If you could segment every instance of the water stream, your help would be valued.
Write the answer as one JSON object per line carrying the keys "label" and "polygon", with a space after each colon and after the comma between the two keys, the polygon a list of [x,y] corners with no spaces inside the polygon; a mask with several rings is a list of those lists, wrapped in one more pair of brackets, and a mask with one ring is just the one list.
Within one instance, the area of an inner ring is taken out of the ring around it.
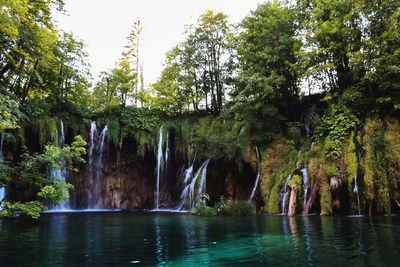
{"label": "water stream", "polygon": [[249,203],[252,202],[253,199],[257,188],[259,183],[260,175],[260,159],[258,147],[255,148],[256,153],[257,163],[257,174],[254,186],[253,187],[251,194],[248,200]]}
{"label": "water stream", "polygon": [[[50,169],[50,174],[53,178],[62,180],[66,183],[67,173],[66,163],[64,159],[65,158],[61,158],[60,163],[60,167]],[[54,137],[54,141],[56,146],[61,149],[65,144],[64,124],[62,120],[60,120],[60,137],[57,129]],[[58,205],[51,205],[50,208],[51,211],[61,211],[70,210],[69,200],[63,200],[65,201],[61,201]]]}
{"label": "water stream", "polygon": [[103,174],[102,169],[103,156],[105,148],[106,140],[108,129],[107,125],[103,128],[99,137],[98,135],[97,126],[95,121],[92,121],[91,123],[88,158],[87,171],[86,191],[87,199],[87,207],[90,209],[97,209],[101,208],[102,204],[101,191],[101,186],[102,182],[101,179]]}
{"label": "water stream", "polygon": [[157,154],[157,161],[156,172],[157,176],[156,185],[156,193],[155,206],[155,210],[159,210],[159,204],[160,182],[160,178],[162,170],[162,166],[163,154],[162,148],[163,136],[162,137],[163,132],[162,125],[159,130],[159,136]]}
{"label": "water stream", "polygon": [[[200,203],[201,197],[205,190],[207,170],[208,165],[210,160],[209,159],[204,162],[196,172],[193,177],[193,165],[189,167],[185,175],[185,186],[180,196],[180,201],[176,209],[177,210],[181,210],[185,208],[190,209],[194,208]],[[201,174],[201,179],[199,185],[198,180]]]}

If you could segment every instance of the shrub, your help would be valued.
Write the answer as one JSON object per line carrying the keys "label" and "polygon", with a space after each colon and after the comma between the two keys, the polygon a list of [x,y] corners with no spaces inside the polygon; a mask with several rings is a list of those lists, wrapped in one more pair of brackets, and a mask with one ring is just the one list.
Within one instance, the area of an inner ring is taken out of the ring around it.
{"label": "shrub", "polygon": [[23,215],[30,217],[34,219],[38,219],[40,216],[40,211],[47,209],[47,207],[42,204],[38,201],[32,201],[24,203],[18,202],[9,202],[7,201],[3,203],[3,209],[0,213],[0,218],[15,218],[20,216]]}
{"label": "shrub", "polygon": [[200,216],[213,216],[217,215],[216,209],[212,207],[210,207],[204,204],[200,204],[200,205],[192,209],[191,212],[193,215]]}
{"label": "shrub", "polygon": [[254,206],[250,203],[246,201],[233,200],[227,200],[223,199],[219,202],[218,202],[215,208],[218,215],[229,216],[246,216],[255,214],[255,210]]}

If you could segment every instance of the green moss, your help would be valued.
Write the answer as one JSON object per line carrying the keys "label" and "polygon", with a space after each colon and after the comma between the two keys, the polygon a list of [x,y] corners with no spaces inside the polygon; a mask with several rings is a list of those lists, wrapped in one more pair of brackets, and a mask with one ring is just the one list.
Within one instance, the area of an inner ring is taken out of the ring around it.
{"label": "green moss", "polygon": [[260,183],[261,187],[261,194],[264,204],[263,211],[270,213],[279,213],[279,192],[286,177],[290,174],[294,167],[298,152],[294,148],[292,143],[283,138],[277,138],[267,149],[262,150],[261,179]]}
{"label": "green moss", "polygon": [[108,121],[108,140],[112,142],[115,146],[121,146],[121,129],[119,119],[115,117],[111,117]]}
{"label": "green moss", "polygon": [[329,177],[337,177],[339,175],[339,171],[337,167],[334,163],[329,163],[331,164],[326,164],[325,169],[326,175]]}
{"label": "green moss", "polygon": [[52,117],[41,117],[34,122],[33,125],[36,125],[38,133],[39,144],[43,147],[46,144],[53,141],[59,141],[56,139],[60,137],[57,136],[58,129],[60,128],[60,122],[58,118]]}
{"label": "green moss", "polygon": [[294,187],[301,188],[302,182],[302,177],[296,174],[292,176],[288,184],[289,187],[292,188]]}
{"label": "green moss", "polygon": [[332,198],[330,189],[329,184],[329,180],[325,172],[324,174],[324,170],[320,170],[318,174],[320,181],[320,200],[321,210],[320,215],[322,216],[331,215],[332,213]]}
{"label": "green moss", "polygon": [[[344,150],[344,162],[346,174],[347,182],[349,186],[350,184],[351,185],[357,172],[358,164],[356,150],[355,141],[355,134],[353,130],[350,135],[347,143]],[[349,191],[352,192],[352,190]],[[351,188],[350,186],[348,187]]]}

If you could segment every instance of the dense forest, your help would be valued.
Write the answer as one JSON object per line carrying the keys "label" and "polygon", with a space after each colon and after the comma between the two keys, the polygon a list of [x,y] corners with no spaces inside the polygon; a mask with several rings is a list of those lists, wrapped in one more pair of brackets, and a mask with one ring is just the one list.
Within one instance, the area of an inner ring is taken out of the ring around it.
{"label": "dense forest", "polygon": [[[195,208],[197,213],[209,213],[229,207],[240,211],[254,208],[259,213],[295,215],[317,213],[321,215],[348,214],[387,214],[400,212],[400,2],[396,0],[322,0],[268,1],[260,5],[237,25],[230,25],[226,15],[208,10],[199,15],[196,23],[184,27],[184,40],[167,52],[163,70],[155,83],[145,87],[140,52],[142,24],[138,19],[128,35],[119,60],[111,70],[105,71],[93,82],[87,60],[84,42],[54,26],[53,11],[65,12],[63,0],[15,0],[0,2],[0,187],[6,192],[0,216],[12,217],[22,213],[35,218],[39,217],[39,212],[70,199],[74,208],[92,207],[89,202],[98,190],[94,207],[131,209],[135,208],[176,207],[183,195],[182,187],[192,191],[180,207]],[[69,174],[60,180],[60,170]],[[90,175],[97,184],[87,183]],[[95,129],[104,127],[101,134]]]}

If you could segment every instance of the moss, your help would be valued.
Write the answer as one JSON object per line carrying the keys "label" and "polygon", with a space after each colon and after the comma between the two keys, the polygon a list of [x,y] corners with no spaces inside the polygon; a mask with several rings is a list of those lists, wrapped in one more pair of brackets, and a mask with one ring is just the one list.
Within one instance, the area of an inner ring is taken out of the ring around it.
{"label": "moss", "polygon": [[339,171],[337,167],[334,163],[330,163],[325,165],[325,171],[327,176],[330,177],[335,177],[339,175]]}
{"label": "moss", "polygon": [[262,151],[261,176],[260,184],[261,188],[261,195],[264,202],[263,211],[270,213],[279,213],[279,192],[283,183],[285,178],[290,174],[294,167],[297,156],[297,152],[294,148],[293,144],[285,139],[280,137],[275,140],[267,149]]}
{"label": "moss", "polygon": [[296,174],[292,176],[288,184],[290,188],[297,187],[297,188],[301,188],[302,182],[302,177]]}
{"label": "moss", "polygon": [[381,120],[373,119],[369,119],[364,128],[365,134],[364,138],[365,160],[365,174],[364,179],[366,190],[366,197],[370,205],[370,214],[373,202],[374,203],[378,213],[390,213],[391,209],[390,204],[390,191],[389,182],[390,174],[388,173],[390,157],[390,148],[385,136],[384,126]]}
{"label": "moss", "polygon": [[400,125],[398,121],[392,118],[386,118],[385,123],[385,132],[384,137],[387,144],[388,152],[387,154],[389,155],[388,160],[387,171],[389,180],[390,192],[391,197],[395,200],[397,200],[397,196],[400,189]]}
{"label": "moss", "polygon": [[317,175],[320,182],[320,200],[321,210],[320,215],[322,216],[331,215],[332,213],[332,198],[330,189],[329,184],[329,180],[327,176],[323,167],[321,167]]}
{"label": "moss", "polygon": [[114,117],[111,117],[108,121],[108,140],[112,142],[115,146],[121,146],[121,130],[120,123],[118,119]]}
{"label": "moss", "polygon": [[55,134],[57,133],[60,126],[60,122],[58,118],[50,117],[40,117],[42,118],[36,120],[33,124],[36,125],[38,133],[38,140],[41,147],[48,143],[56,140],[59,141],[55,138],[60,138]]}
{"label": "moss", "polygon": [[[355,136],[355,134],[353,130],[350,135],[347,143],[345,146],[343,156],[344,154],[344,162],[346,174],[347,182],[350,186],[352,184],[355,176],[357,172],[358,164],[356,151],[355,140],[354,142]],[[349,191],[352,192],[352,190]]]}

